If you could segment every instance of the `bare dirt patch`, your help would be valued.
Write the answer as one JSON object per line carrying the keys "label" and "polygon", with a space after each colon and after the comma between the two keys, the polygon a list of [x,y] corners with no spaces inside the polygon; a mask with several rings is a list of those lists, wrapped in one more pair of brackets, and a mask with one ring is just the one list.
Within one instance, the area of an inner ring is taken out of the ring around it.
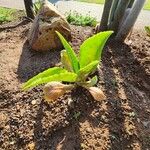
{"label": "bare dirt patch", "polygon": [[[82,88],[76,89],[71,93],[65,95],[52,104],[48,104],[43,101],[43,95],[41,86],[32,90],[27,92],[20,91],[21,84],[38,73],[50,67],[52,67],[58,64],[60,59],[60,54],[58,50],[43,53],[33,52],[29,47],[26,41],[26,37],[30,24],[26,24],[17,28],[0,32],[0,117],[1,121],[0,126],[0,149],[13,150],[19,149],[58,150],[77,150],[81,149],[92,150],[108,150],[106,149],[119,150],[132,149],[136,150],[140,149],[144,150],[149,149],[150,145],[150,82],[149,76],[150,74],[150,63],[149,61],[150,39],[144,32],[136,31],[132,34],[130,45],[118,43],[112,41],[107,44],[103,53],[103,57],[101,69],[96,72],[99,76],[99,81],[97,85],[105,91],[107,97],[107,101],[95,102],[89,93]],[[93,28],[87,27],[80,27],[72,26],[72,33],[73,37],[71,42],[75,49],[78,51],[80,43],[94,32]],[[67,104],[67,100],[70,96],[75,101],[75,105],[74,109],[70,109]]]}

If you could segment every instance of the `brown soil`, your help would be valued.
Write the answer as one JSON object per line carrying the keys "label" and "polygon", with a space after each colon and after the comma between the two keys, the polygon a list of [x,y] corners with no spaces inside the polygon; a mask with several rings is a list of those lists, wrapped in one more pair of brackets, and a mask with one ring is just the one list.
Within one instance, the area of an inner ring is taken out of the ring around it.
{"label": "brown soil", "polygon": [[[136,30],[127,42],[131,44],[123,44],[111,42],[105,47],[101,68],[97,73],[99,74],[99,81],[97,86],[104,90],[108,99],[100,102],[95,102],[88,92],[81,88],[76,89],[71,93],[65,95],[53,103],[49,104],[43,101],[42,89],[41,87],[35,88],[27,92],[20,91],[21,84],[33,76],[47,68],[57,65],[60,59],[60,55],[59,51],[52,51],[44,53],[38,53],[30,50],[27,42],[26,41],[26,37],[30,24],[26,24],[15,29],[7,30],[0,32],[0,121],[0,150],[24,150],[28,149],[31,150],[35,149],[40,150],[77,150],[81,149],[90,150],[131,150],[149,150],[150,146],[150,81],[149,77],[150,73],[150,38],[144,33]],[[73,36],[72,43],[74,48],[78,50],[81,42],[93,33],[93,29],[89,27],[78,27],[72,26],[72,32]],[[70,96],[75,102],[75,107],[72,109],[67,106],[67,101]]]}

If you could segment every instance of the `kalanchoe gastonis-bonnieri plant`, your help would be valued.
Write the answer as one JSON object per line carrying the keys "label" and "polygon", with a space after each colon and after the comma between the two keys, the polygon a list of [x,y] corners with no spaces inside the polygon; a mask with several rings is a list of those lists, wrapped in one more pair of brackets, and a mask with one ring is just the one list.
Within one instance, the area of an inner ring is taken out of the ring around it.
{"label": "kalanchoe gastonis-bonnieri plant", "polygon": [[[66,40],[60,33],[56,31],[56,32],[62,43],[65,49],[61,51],[61,59],[62,67],[56,67],[50,68],[41,73],[40,73],[29,80],[23,85],[23,89],[26,90],[34,87],[41,84],[46,84],[43,89],[44,93],[45,100],[49,102],[55,100],[61,96],[66,92],[71,90],[75,87],[77,86],[81,86],[87,89],[91,94],[94,98],[96,100],[100,100],[105,99],[105,95],[104,94],[99,88],[95,87],[93,87],[97,82],[97,76],[90,78],[89,75],[93,74],[99,64],[100,59],[101,61],[101,56],[103,48],[107,40],[113,32],[114,31],[108,31],[99,33],[91,37],[84,41],[80,47],[79,57],[77,57],[74,51],[70,45]],[[64,82],[71,83],[69,84],[64,84]]]}

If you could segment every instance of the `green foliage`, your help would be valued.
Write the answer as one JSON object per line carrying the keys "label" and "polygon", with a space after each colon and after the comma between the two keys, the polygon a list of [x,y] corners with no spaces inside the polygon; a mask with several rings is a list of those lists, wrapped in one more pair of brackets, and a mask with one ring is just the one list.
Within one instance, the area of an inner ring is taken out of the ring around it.
{"label": "green foliage", "polygon": [[0,14],[0,23],[7,22],[11,20],[6,16]]}
{"label": "green foliage", "polygon": [[79,60],[80,66],[81,68],[89,64],[90,62],[101,59],[101,56],[102,50],[107,40],[112,33],[112,31],[109,31],[105,32],[101,32],[91,37],[84,41],[82,45],[80,47],[80,56]]}
{"label": "green foliage", "polygon": [[88,15],[86,15],[84,16],[74,11],[73,12],[69,12],[66,17],[67,20],[70,24],[82,26],[96,26],[97,23],[96,18],[92,17]]}
{"label": "green foliage", "polygon": [[67,70],[71,72],[73,72],[73,70],[72,66],[71,61],[66,51],[67,50],[62,50],[61,53],[61,62],[63,67]]}
{"label": "green foliage", "polygon": [[21,10],[12,9],[10,8],[0,7],[0,24],[5,23],[12,21],[16,21],[17,20],[25,14],[25,12]]}
{"label": "green foliage", "polygon": [[74,73],[69,72],[65,72],[63,73],[58,73],[53,75],[38,79],[30,84],[31,85],[26,86],[25,89],[27,89],[31,87],[34,87],[40,84],[47,83],[53,81],[58,81],[71,82],[75,82],[77,77],[78,76]]}
{"label": "green foliage", "polygon": [[150,36],[150,26],[145,26],[145,30],[148,36]]}
{"label": "green foliage", "polygon": [[56,32],[60,39],[66,51],[68,56],[71,61],[72,66],[75,73],[77,73],[79,69],[79,62],[77,57],[75,53],[70,45],[66,40],[60,33],[56,31]]}
{"label": "green foliage", "polygon": [[94,76],[90,81],[89,83],[88,81],[88,85],[91,87],[95,85],[98,81],[98,80],[97,76]]}
{"label": "green foliage", "polygon": [[14,16],[13,14],[17,11],[14,9],[10,9],[2,7],[0,7],[0,24],[4,22],[8,22],[12,20],[13,20]]}
{"label": "green foliage", "polygon": [[[88,39],[81,45],[80,54],[80,62],[78,59],[75,53],[70,45],[66,40],[60,33],[56,31],[56,32],[62,43],[65,49],[61,53],[61,59],[63,67],[64,68],[56,67],[50,68],[44,72],[40,73],[29,80],[23,85],[23,89],[26,90],[30,88],[34,87],[40,84],[47,83],[54,81],[58,81],[62,82],[62,81],[75,83],[75,85],[79,85],[87,88],[92,86],[96,84],[97,82],[97,76],[95,76],[91,79],[87,76],[89,75],[95,71],[99,63],[99,59],[101,59],[102,50],[106,42],[109,37],[113,32],[111,31],[102,32],[95,35]],[[64,93],[62,89],[61,88],[65,90],[65,86],[60,87],[56,87],[57,90],[55,90],[58,93],[54,99],[57,98],[58,94],[60,95]],[[45,96],[50,98],[51,101],[51,96],[49,92],[44,92],[48,95]],[[51,94],[55,94],[54,93],[54,90],[51,90]],[[52,87],[50,84],[49,86],[50,90]],[[99,93],[97,94],[102,94],[100,93],[102,92],[97,90]],[[57,86],[61,84],[56,84],[56,86]],[[93,93],[94,92],[91,93],[95,95],[95,92]],[[100,96],[94,96],[99,98]],[[72,85],[71,88],[72,90]]]}
{"label": "green foliage", "polygon": [[[76,78],[76,74],[71,73],[66,70],[62,68],[56,67],[52,68],[50,68],[41,73],[40,73],[26,82],[23,86],[24,91],[25,90],[38,85],[43,83],[47,83],[51,81],[62,81],[75,82]],[[73,77],[70,77],[71,76]]]}
{"label": "green foliage", "polygon": [[86,77],[91,73],[96,70],[97,67],[99,63],[100,62],[96,60],[94,61],[93,61],[86,66],[80,69],[78,73],[78,80],[81,81],[85,81]]}
{"label": "green foliage", "polygon": [[36,1],[33,5],[33,9],[35,14],[37,14],[40,9],[42,6],[42,2],[40,0]]}
{"label": "green foliage", "polygon": [[150,0],[147,0],[144,6],[145,11],[146,10],[150,10]]}

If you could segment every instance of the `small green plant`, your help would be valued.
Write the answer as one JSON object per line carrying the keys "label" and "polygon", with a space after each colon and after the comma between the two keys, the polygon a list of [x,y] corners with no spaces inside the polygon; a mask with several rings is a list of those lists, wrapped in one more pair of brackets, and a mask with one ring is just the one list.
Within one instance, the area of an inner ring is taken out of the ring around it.
{"label": "small green plant", "polygon": [[148,36],[150,36],[150,26],[145,26],[145,30]]}
{"label": "small green plant", "polygon": [[[62,43],[65,49],[61,51],[61,59],[62,67],[56,67],[50,68],[47,70],[35,76],[23,84],[23,89],[26,90],[28,89],[44,83],[48,83],[44,86],[43,92],[44,90],[44,96],[46,101],[52,101],[56,99],[62,95],[66,92],[72,90],[74,87],[81,86],[89,90],[89,91],[96,100],[106,99],[104,94],[99,88],[95,87],[93,87],[97,82],[97,76],[95,76],[91,78],[88,76],[91,75],[95,71],[101,59],[102,50],[106,42],[109,37],[113,32],[114,31],[108,31],[99,33],[91,37],[84,41],[80,47],[79,58],[76,55],[74,51],[70,45],[66,40],[60,33],[56,31],[56,32]],[[60,82],[65,82],[65,85],[64,83]],[[70,83],[72,84],[67,84]]]}
{"label": "small green plant", "polygon": [[26,14],[25,13],[23,10],[21,10],[11,9],[11,8],[0,7],[0,24],[9,22],[18,20],[19,19]]}
{"label": "small green plant", "polygon": [[78,112],[74,112],[74,113],[73,117],[77,120],[78,120],[81,114],[81,112],[79,110]]}
{"label": "small green plant", "polygon": [[14,17],[14,13],[17,11],[15,9],[11,9],[2,7],[0,7],[0,24],[6,22],[12,21]]}
{"label": "small green plant", "polygon": [[84,16],[74,11],[73,12],[69,12],[66,16],[67,21],[71,24],[81,26],[96,26],[97,23],[96,18],[92,17],[88,15],[86,15]]}
{"label": "small green plant", "polygon": [[39,0],[37,1],[33,4],[33,8],[35,15],[36,15],[42,6],[42,2]]}

